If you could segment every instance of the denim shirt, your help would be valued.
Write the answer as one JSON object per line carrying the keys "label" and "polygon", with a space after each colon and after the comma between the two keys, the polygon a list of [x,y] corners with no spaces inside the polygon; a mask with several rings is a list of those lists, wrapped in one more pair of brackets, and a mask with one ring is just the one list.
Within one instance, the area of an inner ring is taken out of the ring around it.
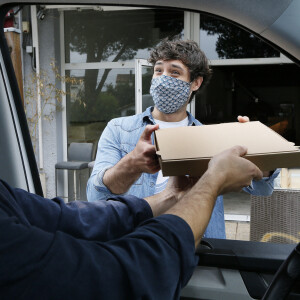
{"label": "denim shirt", "polygon": [[[88,181],[87,188],[87,197],[88,201],[105,200],[115,195],[103,184],[103,177],[106,170],[112,167],[120,161],[119,160],[134,149],[142,133],[147,125],[155,124],[152,114],[153,107],[148,107],[143,113],[127,117],[122,117],[111,120],[107,125],[102,134],[98,144],[98,148],[94,167],[91,176]],[[219,196],[216,201],[214,209],[209,223],[205,232],[204,237],[213,238],[226,238],[225,233],[224,211],[223,202],[223,197]],[[133,195],[140,198],[144,198],[153,195],[155,191],[156,181],[158,173],[153,174],[143,173],[124,195]],[[264,178],[260,181],[252,181],[252,187],[243,188],[245,191],[254,195],[271,195],[273,191],[274,181],[280,170],[276,170],[270,177]],[[188,112],[188,126],[199,126],[203,125]],[[152,133],[152,143],[154,143],[154,138]]]}

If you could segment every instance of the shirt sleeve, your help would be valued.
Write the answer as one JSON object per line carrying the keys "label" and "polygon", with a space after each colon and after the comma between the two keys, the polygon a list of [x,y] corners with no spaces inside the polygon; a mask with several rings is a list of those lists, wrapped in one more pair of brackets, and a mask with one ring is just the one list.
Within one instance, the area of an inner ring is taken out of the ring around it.
{"label": "shirt sleeve", "polygon": [[103,177],[107,169],[111,168],[121,160],[122,156],[118,134],[118,126],[115,125],[115,120],[113,120],[108,123],[101,136],[99,141],[98,146],[95,162],[91,176],[88,181],[87,188],[87,197],[88,201],[106,200],[113,195],[108,188],[104,185],[103,181]]}
{"label": "shirt sleeve", "polygon": [[47,232],[34,226],[29,226],[20,221],[19,217],[6,212],[0,209],[0,280],[1,284],[0,299],[16,299],[22,296],[22,299],[150,299],[154,300],[179,299],[180,290],[187,283],[197,263],[195,255],[194,240],[191,230],[187,223],[178,217],[170,215],[166,215],[145,221],[135,231],[120,238],[104,242],[82,240],[61,231]]}
{"label": "shirt sleeve", "polygon": [[120,237],[131,231],[142,222],[154,216],[148,203],[143,199],[132,196],[114,197],[110,200],[106,201],[99,201],[91,203],[86,201],[75,201],[65,204],[63,200],[59,198],[55,198],[51,200],[43,198],[34,194],[31,194],[20,189],[8,189],[10,192],[10,205],[14,204],[15,210],[21,210],[24,222],[48,232],[52,232],[61,231],[69,234],[77,238],[92,240],[105,241]]}
{"label": "shirt sleeve", "polygon": [[273,193],[274,187],[274,181],[275,179],[279,174],[281,170],[282,169],[276,169],[270,177],[265,177],[262,179],[258,181],[252,181],[252,185],[248,187],[245,187],[243,190],[253,195],[260,196],[269,196]]}

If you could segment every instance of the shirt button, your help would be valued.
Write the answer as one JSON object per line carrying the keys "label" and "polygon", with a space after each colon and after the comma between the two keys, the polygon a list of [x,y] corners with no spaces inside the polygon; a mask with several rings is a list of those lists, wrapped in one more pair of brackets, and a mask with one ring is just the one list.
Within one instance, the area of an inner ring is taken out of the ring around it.
{"label": "shirt button", "polygon": [[152,181],[150,184],[150,187],[153,187],[154,185],[154,183]]}

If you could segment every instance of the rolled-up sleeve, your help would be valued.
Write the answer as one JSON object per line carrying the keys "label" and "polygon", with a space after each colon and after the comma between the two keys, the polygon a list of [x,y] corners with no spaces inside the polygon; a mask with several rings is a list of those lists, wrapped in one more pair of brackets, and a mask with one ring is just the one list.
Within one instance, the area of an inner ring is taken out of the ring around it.
{"label": "rolled-up sleeve", "polygon": [[22,212],[24,222],[28,222],[32,226],[34,226],[51,233],[58,231],[62,231],[75,237],[90,240],[106,241],[117,238],[132,231],[142,222],[153,217],[151,208],[145,200],[132,196],[116,196],[106,201],[89,202],[85,201],[76,201],[65,204],[61,198],[46,199],[34,194],[31,194],[19,189],[12,189],[10,193],[11,200],[9,205],[12,205]]}

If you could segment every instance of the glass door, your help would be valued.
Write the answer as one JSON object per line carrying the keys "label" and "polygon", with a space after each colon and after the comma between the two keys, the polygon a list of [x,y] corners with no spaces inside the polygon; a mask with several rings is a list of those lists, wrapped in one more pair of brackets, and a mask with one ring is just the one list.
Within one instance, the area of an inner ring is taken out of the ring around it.
{"label": "glass door", "polygon": [[147,60],[143,59],[136,59],[135,62],[135,102],[136,114],[141,113],[148,107],[154,105],[153,102],[152,98],[150,94],[150,88],[153,71],[153,67],[152,66]]}

